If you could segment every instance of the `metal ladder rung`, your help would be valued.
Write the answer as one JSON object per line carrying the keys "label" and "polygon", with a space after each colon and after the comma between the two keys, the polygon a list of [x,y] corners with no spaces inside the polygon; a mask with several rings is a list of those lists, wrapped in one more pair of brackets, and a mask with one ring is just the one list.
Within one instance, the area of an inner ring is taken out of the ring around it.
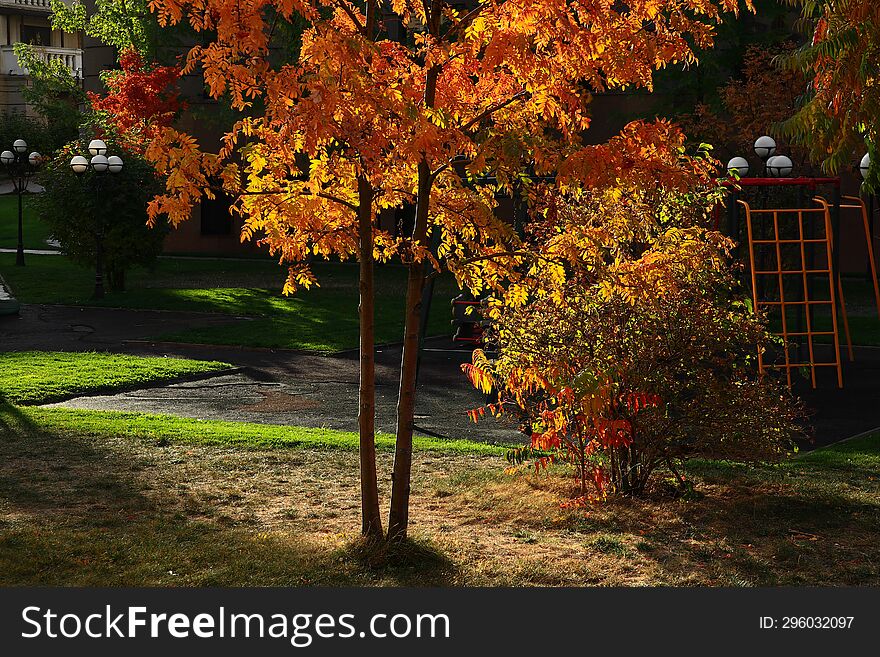
{"label": "metal ladder rung", "polygon": [[832,362],[804,362],[800,363],[778,364],[763,365],[766,369],[798,369],[802,367],[836,367],[838,363]]}
{"label": "metal ladder rung", "polygon": [[759,306],[793,306],[816,305],[832,305],[832,300],[810,300],[808,301],[758,301],[756,305]]}
{"label": "metal ladder rung", "polygon": [[789,275],[816,274],[828,274],[831,272],[826,269],[814,269],[812,270],[757,270],[753,273],[757,275]]}
{"label": "metal ladder rung", "polygon": [[809,332],[787,332],[786,336],[802,337],[813,336],[830,336],[835,335],[833,332],[829,331],[822,332],[814,331]]}
{"label": "metal ladder rung", "polygon": [[780,244],[796,244],[827,243],[827,238],[823,238],[821,239],[806,239],[802,240],[792,239],[768,240],[753,240],[752,243],[757,244],[771,245]]}

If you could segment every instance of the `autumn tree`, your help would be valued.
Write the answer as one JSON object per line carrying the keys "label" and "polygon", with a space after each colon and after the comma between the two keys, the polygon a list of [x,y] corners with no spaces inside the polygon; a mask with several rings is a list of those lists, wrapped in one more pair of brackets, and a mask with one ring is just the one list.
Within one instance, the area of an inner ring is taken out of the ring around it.
{"label": "autumn tree", "polygon": [[734,20],[725,21],[716,27],[715,47],[697,52],[699,63],[694,66],[683,65],[666,67],[654,77],[660,103],[652,109],[662,116],[677,117],[694,112],[694,108],[701,105],[714,112],[720,109],[719,85],[729,80],[739,78],[744,66],[744,56],[752,47],[759,48],[766,52],[776,52],[780,46],[797,36],[792,24],[797,12],[778,0],[753,0],[753,11],[741,14]]}
{"label": "autumn tree", "polygon": [[[737,11],[736,0],[643,0],[625,5],[606,1],[490,0],[478,3],[425,0],[353,3],[347,0],[152,0],[150,6],[164,26],[187,23],[205,39],[189,51],[185,72],[203,75],[209,95],[226,99],[241,116],[215,152],[189,135],[168,127],[146,153],[168,180],[166,192],[151,204],[152,216],[166,214],[174,224],[187,219],[196,200],[224,188],[244,218],[243,239],[259,239],[289,270],[285,292],[316,283],[307,261],[310,256],[357,257],[361,263],[361,369],[360,418],[364,533],[380,536],[373,442],[372,260],[400,259],[408,269],[404,341],[399,390],[397,433],[388,538],[405,539],[408,523],[420,309],[427,275],[446,266],[472,291],[498,287],[521,264],[523,252],[516,231],[496,217],[496,196],[520,184],[524,176],[549,174],[563,168],[587,178],[601,172],[583,165],[582,136],[588,128],[591,92],[651,86],[652,71],[671,62],[693,62],[692,46],[708,47],[722,11]],[[298,59],[277,63],[270,56],[277,25],[306,20]],[[392,234],[379,229],[375,220],[380,210],[415,205],[415,220],[408,234]],[[397,21],[411,32],[406,39],[390,40],[387,27]]]}
{"label": "autumn tree", "polygon": [[81,81],[59,58],[47,59],[39,52],[39,47],[24,43],[16,44],[15,51],[20,64],[29,71],[29,84],[21,90],[26,100],[45,120],[55,149],[64,146],[82,132],[122,139],[127,146],[141,151],[157,130],[171,123],[183,106],[178,95],[179,67],[172,65],[159,65],[150,54],[158,50],[157,38],[158,23],[149,10],[145,0],[97,0],[89,14],[84,3],[77,1],[66,3],[61,0],[50,0],[51,11],[50,20],[53,28],[70,33],[82,32],[117,50],[118,67],[101,71],[100,78],[106,90],[101,93],[85,92]]}
{"label": "autumn tree", "polygon": [[711,228],[711,212],[725,192],[716,177],[717,163],[704,153],[685,154],[683,134],[671,124],[631,124],[607,146],[593,148],[590,167],[602,165],[607,175],[595,177],[590,184],[570,184],[563,194],[554,185],[533,190],[540,210],[528,225],[526,243],[534,258],[513,285],[493,295],[487,302],[497,356],[491,360],[476,350],[473,363],[464,368],[472,383],[486,392],[495,390],[499,398],[487,407],[493,415],[514,415],[530,438],[529,446],[511,450],[509,457],[516,465],[527,462],[537,468],[559,460],[576,466],[579,484],[578,503],[612,492],[642,495],[658,468],[666,468],[684,486],[678,463],[694,456],[755,462],[776,460],[786,454],[799,434],[799,407],[783,384],[757,371],[757,350],[769,348],[773,340],[740,291],[729,264],[728,250],[732,242]]}
{"label": "autumn tree", "polygon": [[821,163],[828,172],[834,173],[854,165],[867,148],[872,164],[867,183],[876,190],[880,182],[880,175],[876,166],[880,141],[880,88],[876,74],[880,63],[880,4],[872,0],[789,0],[789,4],[801,9],[803,20],[812,31],[812,39],[784,62],[788,67],[808,76],[810,82],[804,104],[784,125],[785,132],[794,140],[808,148],[814,160]]}

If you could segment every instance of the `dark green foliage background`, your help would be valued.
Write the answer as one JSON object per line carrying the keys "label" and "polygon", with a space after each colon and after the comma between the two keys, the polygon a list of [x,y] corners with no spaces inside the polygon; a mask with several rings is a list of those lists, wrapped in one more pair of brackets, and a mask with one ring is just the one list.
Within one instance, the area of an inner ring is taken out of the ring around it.
{"label": "dark green foliage background", "polygon": [[0,115],[0,150],[11,150],[13,142],[21,137],[28,143],[28,153],[36,151],[44,155],[50,155],[66,143],[76,137],[76,128],[70,129],[69,125],[48,124],[42,120],[19,114],[12,113]]}

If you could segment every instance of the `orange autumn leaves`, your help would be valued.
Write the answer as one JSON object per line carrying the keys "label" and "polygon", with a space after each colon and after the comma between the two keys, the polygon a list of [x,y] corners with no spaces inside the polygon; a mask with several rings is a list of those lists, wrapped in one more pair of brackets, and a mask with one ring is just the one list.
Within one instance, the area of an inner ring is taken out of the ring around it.
{"label": "orange autumn leaves", "polygon": [[[151,216],[166,214],[173,224],[186,220],[201,197],[227,192],[243,220],[242,239],[257,240],[289,271],[285,292],[316,283],[309,264],[315,257],[370,260],[361,245],[364,212],[369,220],[367,254],[380,261],[423,262],[452,271],[460,284],[479,296],[491,291],[490,313],[497,318],[542,299],[551,311],[597,285],[601,303],[616,309],[655,301],[682,290],[695,272],[717,269],[726,243],[688,214],[688,193],[708,187],[714,165],[706,158],[685,156],[682,133],[664,121],[633,123],[608,145],[586,146],[592,93],[651,87],[653,72],[664,66],[695,62],[692,46],[708,47],[723,12],[750,5],[730,0],[488,0],[467,4],[437,0],[391,0],[391,11],[373,19],[381,4],[330,0],[155,0],[150,5],[163,25],[186,23],[203,38],[188,53],[183,73],[203,76],[208,94],[237,114],[218,144],[202,143],[175,127],[162,128],[148,146],[146,154],[166,180],[166,190],[149,205]],[[572,389],[560,379],[575,373],[564,359],[511,362],[503,374],[516,401],[526,403],[533,392]],[[582,394],[578,413],[591,404],[592,429],[619,447],[623,417],[608,417],[603,407],[629,412],[628,397],[609,389],[611,368],[603,366],[604,380]],[[275,27],[300,15],[306,23],[295,53],[274,50]],[[528,202],[527,229],[519,231],[498,212],[499,200],[517,192]],[[416,206],[417,230],[391,228],[379,215]],[[406,39],[392,40],[387,28],[395,21],[407,27]],[[411,299],[418,300],[418,267],[409,267]],[[598,481],[602,472],[581,462],[582,478]],[[547,405],[541,420],[550,425],[563,417]],[[626,388],[624,394],[649,394],[649,388]],[[663,217],[675,215],[682,221],[666,226]],[[550,341],[557,328],[547,321]]]}
{"label": "orange autumn leaves", "polygon": [[[383,15],[370,34],[361,5],[343,0],[153,0],[150,5],[162,24],[187,23],[207,38],[188,52],[184,73],[203,75],[210,96],[224,99],[242,118],[229,128],[220,148],[195,143],[190,136],[166,127],[146,152],[168,181],[166,192],[150,205],[151,215],[167,214],[174,224],[186,219],[200,197],[223,189],[237,199],[236,208],[246,220],[242,239],[259,239],[291,270],[288,291],[311,279],[306,262],[311,256],[354,255],[358,176],[367,177],[371,186],[373,215],[417,201],[418,163],[424,161],[431,168],[430,230],[439,234],[441,258],[451,262],[488,256],[482,267],[461,267],[462,283],[473,288],[498,284],[515,263],[502,255],[517,248],[517,236],[495,215],[497,192],[511,189],[524,169],[540,175],[560,171],[568,184],[577,185],[604,171],[582,149],[581,136],[588,127],[591,92],[651,85],[651,72],[668,64],[695,60],[689,42],[706,47],[721,13],[745,6],[732,0],[642,0],[622,10],[613,1],[491,0],[471,6],[451,2],[398,0],[389,4],[397,16]],[[307,20],[298,57],[281,62],[271,56],[274,25],[297,15]],[[393,232],[375,231],[375,258],[417,260],[431,256],[423,244]],[[406,44],[389,39],[382,30],[394,19],[410,27]],[[442,15],[439,37],[428,35],[427,20]],[[426,79],[436,75],[436,90],[430,104],[425,102]],[[469,183],[467,179],[493,177],[495,188]]]}
{"label": "orange autumn leaves", "polygon": [[[530,439],[529,445],[508,454],[515,466],[527,463],[539,470],[556,461],[571,464],[579,476],[581,502],[613,492],[640,493],[656,468],[678,459],[723,448],[739,455],[775,454],[774,441],[789,429],[754,433],[765,441],[750,445],[730,437],[749,433],[738,425],[741,412],[719,410],[731,400],[744,404],[774,392],[749,377],[748,358],[764,339],[760,323],[744,304],[736,304],[727,259],[729,240],[711,228],[711,211],[724,193],[717,177],[717,164],[705,151],[687,152],[681,131],[667,122],[633,123],[608,144],[581,149],[576,164],[597,173],[583,184],[563,168],[554,183],[531,188],[533,213],[524,238],[533,257],[486,301],[487,314],[493,321],[492,342],[497,353],[491,360],[479,350],[464,371],[474,386],[499,397],[485,408],[493,414],[513,416]],[[477,410],[470,416],[476,420],[485,413]],[[760,416],[760,403],[751,414]]]}

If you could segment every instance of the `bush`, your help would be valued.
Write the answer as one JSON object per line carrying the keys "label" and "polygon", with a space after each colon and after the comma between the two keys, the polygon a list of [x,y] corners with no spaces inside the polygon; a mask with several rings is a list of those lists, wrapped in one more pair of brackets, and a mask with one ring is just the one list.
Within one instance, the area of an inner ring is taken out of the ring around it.
{"label": "bush", "polygon": [[473,383],[485,391],[496,389],[499,398],[488,410],[517,416],[532,443],[509,454],[514,464],[531,463],[538,469],[554,460],[572,463],[578,471],[581,500],[587,500],[590,483],[601,496],[609,491],[637,495],[644,492],[657,468],[667,467],[686,488],[676,464],[694,456],[755,462],[778,460],[792,448],[802,410],[787,389],[772,378],[757,374],[756,349],[764,349],[773,340],[738,288],[726,257],[730,241],[708,227],[710,213],[721,193],[713,175],[714,163],[702,154],[687,158],[679,148],[684,137],[672,129],[668,134],[656,133],[657,143],[640,143],[636,131],[612,144],[614,150],[649,154],[641,159],[656,183],[646,186],[640,175],[627,174],[594,189],[547,189],[526,236],[535,257],[520,279],[489,301],[498,356],[492,362],[480,351],[465,369]]}
{"label": "bush", "polygon": [[88,152],[85,143],[72,142],[60,150],[54,159],[46,163],[39,179],[46,191],[35,198],[37,211],[61,245],[62,251],[83,266],[93,266],[96,258],[96,236],[103,221],[105,274],[109,288],[117,292],[124,289],[125,272],[133,266],[149,266],[161,252],[163,242],[169,228],[164,220],[152,228],[147,225],[147,203],[162,187],[152,167],[137,154],[123,150],[116,145],[109,145],[110,152],[119,154],[125,162],[122,173],[97,175],[90,171],[79,178],[69,167],[71,156]]}
{"label": "bush", "polygon": [[[495,323],[501,349],[494,364],[477,358],[477,367],[488,368],[501,391],[498,408],[515,413],[532,440],[528,447],[510,452],[509,459],[518,464],[529,461],[539,466],[558,460],[574,463],[579,474],[581,495],[587,495],[587,484],[594,483],[599,493],[642,494],[658,467],[666,467],[686,486],[676,467],[680,461],[694,456],[752,462],[776,461],[792,447],[791,438],[797,434],[798,406],[785,388],[768,377],[757,377],[755,364],[756,346],[768,341],[762,327],[745,303],[731,300],[724,287],[695,277],[670,293],[631,304],[618,299],[598,300],[596,290],[574,283],[565,288],[564,301],[539,299],[516,311],[506,310]],[[519,385],[534,376],[532,385]]]}

